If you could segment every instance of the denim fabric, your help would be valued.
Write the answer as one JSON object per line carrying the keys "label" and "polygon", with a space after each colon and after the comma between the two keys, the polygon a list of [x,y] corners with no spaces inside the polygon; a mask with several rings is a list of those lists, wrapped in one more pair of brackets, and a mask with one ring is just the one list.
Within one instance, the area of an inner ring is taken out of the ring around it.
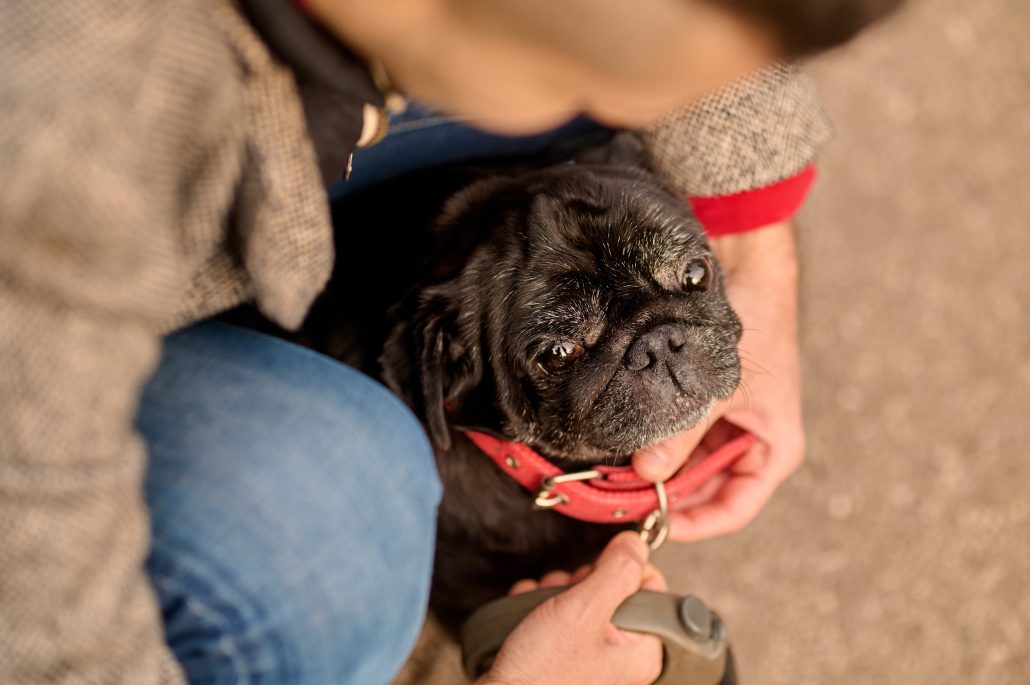
{"label": "denim fabric", "polygon": [[345,182],[341,177],[330,189],[330,198],[335,200],[377,183],[415,171],[457,162],[534,156],[542,154],[570,159],[578,148],[588,142],[607,140],[613,135],[612,131],[584,117],[577,118],[551,131],[529,136],[504,136],[485,132],[413,102],[402,112],[391,116],[388,135],[378,144],[355,152],[350,177]]}
{"label": "denim fabric", "polygon": [[143,395],[138,424],[150,452],[145,494],[153,516],[153,546],[146,565],[159,597],[168,642],[193,683],[386,683],[402,664],[416,638],[425,612],[432,561],[435,511],[441,491],[428,443],[417,420],[394,395],[367,377],[326,357],[283,341],[221,323],[208,322],[167,337],[160,366]]}

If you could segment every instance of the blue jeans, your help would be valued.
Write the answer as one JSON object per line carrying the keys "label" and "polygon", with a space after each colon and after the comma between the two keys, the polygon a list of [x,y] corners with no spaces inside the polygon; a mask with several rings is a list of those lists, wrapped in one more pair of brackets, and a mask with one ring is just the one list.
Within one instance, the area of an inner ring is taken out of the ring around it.
{"label": "blue jeans", "polygon": [[339,363],[291,343],[218,322],[206,322],[168,337],[160,367],[145,389],[138,424],[150,451],[145,493],[152,515],[153,543],[146,567],[159,597],[168,643],[194,683],[386,683],[401,665],[416,638],[425,611],[432,562],[435,511],[441,491],[429,445],[417,420],[399,399],[378,383]]}
{"label": "blue jeans", "polygon": [[[307,685],[388,682],[404,661],[417,636],[426,608],[432,563],[436,508],[441,492],[429,445],[417,420],[401,402],[378,383],[333,360],[284,341],[222,323],[206,322],[167,337],[159,367],[142,394],[138,425],[150,452],[145,494],[152,515],[153,541],[146,567],[159,598],[167,641],[193,683]],[[600,127],[579,120],[548,134],[523,138],[489,136],[414,106],[396,119],[393,133],[377,146],[357,153],[352,180],[333,186],[333,198],[413,170],[454,161],[568,149],[598,133]]]}

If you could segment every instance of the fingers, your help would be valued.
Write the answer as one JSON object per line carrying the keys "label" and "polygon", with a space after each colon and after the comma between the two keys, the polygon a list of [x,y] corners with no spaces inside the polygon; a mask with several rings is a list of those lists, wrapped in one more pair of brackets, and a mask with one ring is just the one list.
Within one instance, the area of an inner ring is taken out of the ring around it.
{"label": "fingers", "polygon": [[[671,527],[670,538],[682,542],[692,542],[738,531],[750,523],[773,495],[777,487],[800,465],[804,457],[804,437],[799,427],[796,431],[785,431],[772,441],[760,438],[746,454],[732,465],[729,471],[716,475],[696,491],[685,496],[675,504],[675,511],[670,515]],[[736,424],[746,424],[742,417],[727,415]]]}
{"label": "fingers", "polygon": [[547,573],[538,581],[530,579],[523,579],[516,582],[509,591],[509,595],[514,595],[526,593],[540,588],[559,587],[563,587],[571,585],[576,582],[571,574],[564,571],[558,570]]}
{"label": "fingers", "polygon": [[593,619],[603,623],[609,621],[616,608],[628,597],[640,588],[645,576],[649,551],[647,547],[635,532],[623,532],[613,538],[602,552],[594,566],[593,571],[579,583],[556,599],[567,605],[579,605],[578,611],[591,614]]}
{"label": "fingers", "polygon": [[777,483],[772,479],[749,475],[738,475],[728,479],[722,489],[708,502],[686,510],[671,512],[670,517],[671,527],[670,538],[682,542],[693,542],[738,531],[748,524],[758,513],[773,494]]}
{"label": "fingers", "polygon": [[696,490],[681,497],[670,505],[673,511],[680,511],[695,507],[709,502],[724,486],[731,476],[728,473],[724,472],[715,475],[708,480]]}
{"label": "fingers", "polygon": [[582,581],[590,574],[593,569],[593,565],[589,564],[584,564],[577,569],[572,575],[571,580],[571,584],[576,584]]}
{"label": "fingers", "polygon": [[[581,582],[590,575],[594,568],[592,564],[584,564],[571,574],[564,571],[554,571],[547,574],[538,581],[530,579],[523,579],[516,582],[509,591],[510,595],[523,594],[540,588],[572,586]],[[662,573],[649,563],[644,569],[642,577],[641,588],[662,591],[667,589],[666,581]]]}
{"label": "fingers", "polygon": [[526,593],[535,590],[539,587],[539,583],[537,581],[529,579],[523,579],[516,582],[510,589],[508,595],[517,595]]}
{"label": "fingers", "polygon": [[539,585],[541,588],[567,586],[572,584],[571,574],[565,571],[557,570],[545,574],[540,580]]}
{"label": "fingers", "polygon": [[580,582],[592,572],[593,566],[589,564],[584,564],[571,574],[565,571],[558,570],[547,573],[538,581],[531,579],[522,579],[514,583],[507,594],[511,595],[523,594],[540,588],[572,586]]}

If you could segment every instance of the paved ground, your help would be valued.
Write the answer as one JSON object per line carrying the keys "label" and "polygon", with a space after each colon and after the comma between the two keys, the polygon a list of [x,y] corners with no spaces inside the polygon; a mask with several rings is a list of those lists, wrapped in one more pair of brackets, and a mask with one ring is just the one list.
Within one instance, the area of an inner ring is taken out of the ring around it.
{"label": "paved ground", "polygon": [[[914,0],[907,12],[846,50],[812,65],[838,133],[821,160],[822,181],[801,219],[804,264],[803,327],[810,460],[750,529],[729,539],[663,550],[660,559],[675,589],[699,592],[728,618],[746,685],[812,684],[999,685],[1030,683],[1030,181],[1030,6],[1025,0]],[[450,682],[447,653],[433,682]]]}
{"label": "paved ground", "polygon": [[673,550],[663,558],[680,587],[697,587],[727,614],[740,656],[745,684],[1030,684],[1030,43],[1030,5],[1024,0],[916,0],[902,16],[848,49],[812,65],[838,135],[821,160],[822,181],[800,221],[803,238],[803,336],[810,460],[752,528],[734,538]]}

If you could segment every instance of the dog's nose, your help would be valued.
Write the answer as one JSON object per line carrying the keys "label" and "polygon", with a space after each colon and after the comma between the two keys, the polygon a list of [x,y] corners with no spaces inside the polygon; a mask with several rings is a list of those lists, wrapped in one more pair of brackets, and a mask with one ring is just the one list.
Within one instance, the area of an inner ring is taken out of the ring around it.
{"label": "dog's nose", "polygon": [[624,360],[624,364],[627,369],[634,372],[641,371],[661,362],[668,362],[678,355],[682,354],[686,345],[687,337],[683,327],[673,324],[660,324],[639,336],[629,347]]}

